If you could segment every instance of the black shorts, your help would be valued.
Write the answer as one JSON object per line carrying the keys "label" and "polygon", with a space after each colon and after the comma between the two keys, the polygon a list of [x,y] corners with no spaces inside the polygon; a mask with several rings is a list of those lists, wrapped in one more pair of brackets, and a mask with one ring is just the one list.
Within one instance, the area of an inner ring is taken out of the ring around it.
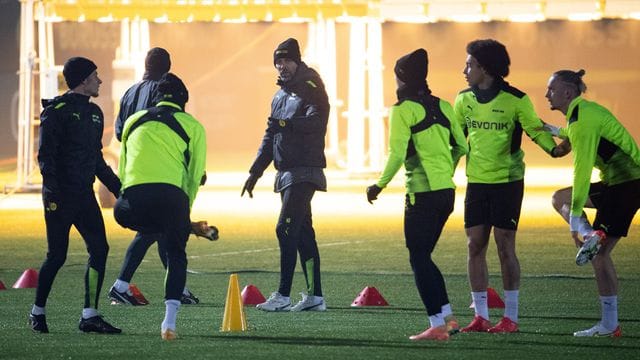
{"label": "black shorts", "polygon": [[465,228],[468,228],[479,225],[489,225],[503,229],[516,230],[518,225],[523,197],[524,185],[524,180],[506,183],[494,184],[468,183],[466,192],[464,217]]}
{"label": "black shorts", "polygon": [[627,236],[628,230],[636,212],[640,207],[640,179],[637,179],[623,183],[609,186],[601,182],[593,183],[590,185],[589,196],[591,201],[597,210],[595,219],[593,225],[593,229],[601,229],[611,236],[618,237]]}

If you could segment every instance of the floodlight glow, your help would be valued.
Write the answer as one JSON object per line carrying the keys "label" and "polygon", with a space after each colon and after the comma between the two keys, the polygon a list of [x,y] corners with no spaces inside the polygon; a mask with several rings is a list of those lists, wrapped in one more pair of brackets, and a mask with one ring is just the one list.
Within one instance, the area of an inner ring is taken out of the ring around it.
{"label": "floodlight glow", "polygon": [[540,13],[536,14],[515,14],[508,16],[508,20],[512,22],[528,23],[545,21],[545,19],[546,19],[544,15]]}
{"label": "floodlight glow", "polygon": [[639,20],[640,20],[640,12],[631,12],[633,13],[629,13],[628,16],[630,19]]}
{"label": "floodlight glow", "polygon": [[448,19],[455,22],[466,23],[474,23],[487,22],[491,20],[490,17],[484,14],[463,14],[459,15],[451,15]]}
{"label": "floodlight glow", "polygon": [[423,15],[406,15],[404,16],[396,16],[390,19],[391,21],[405,23],[420,24],[431,23],[435,23],[437,20],[431,17]]}
{"label": "floodlight glow", "polygon": [[154,21],[156,23],[168,23],[169,21],[168,15],[166,14],[163,15],[163,16],[155,18]]}
{"label": "floodlight glow", "polygon": [[102,17],[98,18],[97,21],[97,22],[102,23],[107,23],[115,21],[112,15],[113,14],[109,14],[109,15]]}
{"label": "floodlight glow", "polygon": [[580,22],[589,21],[600,20],[602,16],[601,17],[601,13],[595,12],[588,12],[586,13],[570,13],[567,15],[567,19],[571,21],[575,21]]}

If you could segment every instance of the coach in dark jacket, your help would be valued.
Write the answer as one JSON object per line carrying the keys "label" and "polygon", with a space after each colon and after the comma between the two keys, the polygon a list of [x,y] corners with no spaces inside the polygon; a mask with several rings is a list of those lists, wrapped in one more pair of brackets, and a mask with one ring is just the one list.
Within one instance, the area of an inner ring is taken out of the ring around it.
{"label": "coach in dark jacket", "polygon": [[102,154],[102,141],[104,118],[101,109],[89,99],[98,96],[101,82],[96,71],[97,67],[91,60],[75,56],[65,63],[63,73],[70,91],[52,100],[43,100],[44,111],[41,116],[40,141],[38,159],[43,180],[42,188],[48,248],[46,258],[40,270],[34,305],[30,315],[31,326],[34,331],[44,333],[48,332],[45,316],[45,305],[56,275],[66,260],[71,225],[75,226],[85,242],[89,258],[84,278],[85,288],[84,307],[79,327],[83,332],[119,333],[120,329],[114,327],[102,319],[97,310],[99,296],[104,278],[108,249],[103,218],[93,190],[93,185],[96,175],[117,198],[121,186],[120,181],[105,161]]}
{"label": "coach in dark jacket", "polygon": [[[330,106],[323,82],[317,72],[302,62],[298,42],[291,38],[280,44],[274,52],[274,64],[279,74],[277,85],[281,87],[273,98],[267,127],[256,158],[249,171],[250,174],[243,187],[242,196],[246,190],[250,197],[257,181],[272,161],[277,171],[274,190],[281,195],[282,206],[276,230],[280,247],[281,275],[279,289],[264,303],[257,306],[260,310],[271,311],[279,311],[326,310],[322,294],[320,276],[320,260],[314,230],[312,226],[311,200],[316,190],[326,191],[326,181],[323,170],[326,166],[324,151],[325,136]],[[308,292],[298,304],[292,307],[290,301],[290,293],[297,255],[296,250],[300,253],[300,260],[307,284]]]}

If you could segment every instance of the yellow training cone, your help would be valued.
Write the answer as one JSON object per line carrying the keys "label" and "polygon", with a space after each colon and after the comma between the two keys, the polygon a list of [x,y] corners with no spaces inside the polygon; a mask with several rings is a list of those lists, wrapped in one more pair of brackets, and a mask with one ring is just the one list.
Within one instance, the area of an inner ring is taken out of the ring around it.
{"label": "yellow training cone", "polygon": [[221,328],[221,332],[238,331],[247,331],[247,324],[240,292],[238,278],[237,274],[231,274],[230,276],[226,300],[223,320]]}

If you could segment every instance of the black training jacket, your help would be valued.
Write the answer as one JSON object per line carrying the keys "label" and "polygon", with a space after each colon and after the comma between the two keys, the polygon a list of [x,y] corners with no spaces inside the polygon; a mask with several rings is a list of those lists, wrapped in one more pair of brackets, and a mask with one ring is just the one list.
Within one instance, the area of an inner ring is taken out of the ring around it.
{"label": "black training jacket", "polygon": [[261,176],[272,160],[277,171],[285,171],[289,169],[303,167],[311,167],[326,168],[326,161],[324,153],[326,131],[330,107],[324,85],[317,72],[302,62],[291,80],[285,83],[278,81],[281,89],[274,95],[271,106],[271,115],[256,158],[250,169],[250,173]]}
{"label": "black training jacket", "polygon": [[43,179],[43,196],[45,200],[52,199],[59,199],[72,195],[94,191],[92,187],[96,176],[116,197],[120,189],[120,181],[105,161],[102,154],[102,139],[104,124],[104,118],[101,109],[95,104],[89,101],[88,96],[68,92],[51,100],[42,100],[43,110],[41,117],[39,150],[37,157]]}
{"label": "black training jacket", "polygon": [[114,129],[115,135],[118,141],[121,141],[122,132],[124,128],[124,124],[127,118],[138,111],[149,108],[155,105],[153,102],[160,78],[162,74],[145,74],[143,80],[130,87],[125,93],[121,99],[120,104],[119,113],[114,125]]}

